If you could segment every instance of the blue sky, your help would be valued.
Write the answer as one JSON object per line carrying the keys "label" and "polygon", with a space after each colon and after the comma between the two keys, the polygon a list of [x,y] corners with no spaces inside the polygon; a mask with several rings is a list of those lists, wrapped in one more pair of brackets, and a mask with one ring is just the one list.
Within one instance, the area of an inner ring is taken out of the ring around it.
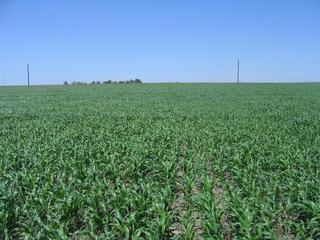
{"label": "blue sky", "polygon": [[320,0],[268,0],[263,1],[245,0],[163,0],[159,1],[145,0],[94,0],[90,1],[68,0],[0,0],[0,78],[6,85],[26,84],[25,64],[29,63],[31,67],[31,84],[60,84],[64,81],[84,81],[123,80],[140,77],[144,82],[202,82],[207,81],[228,82],[236,80],[236,60],[240,58],[241,68],[241,81],[320,81]]}

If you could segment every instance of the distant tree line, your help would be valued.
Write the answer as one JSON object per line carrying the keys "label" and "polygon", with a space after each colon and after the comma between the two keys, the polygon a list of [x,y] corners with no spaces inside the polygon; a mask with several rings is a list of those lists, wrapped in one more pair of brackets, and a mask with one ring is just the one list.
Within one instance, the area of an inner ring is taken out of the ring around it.
{"label": "distant tree line", "polygon": [[110,84],[132,84],[141,83],[143,82],[139,79],[130,79],[132,80],[120,81],[114,81],[110,80],[104,81],[93,81],[89,83],[85,82],[78,81],[74,81],[70,82],[64,81],[64,85],[93,85]]}

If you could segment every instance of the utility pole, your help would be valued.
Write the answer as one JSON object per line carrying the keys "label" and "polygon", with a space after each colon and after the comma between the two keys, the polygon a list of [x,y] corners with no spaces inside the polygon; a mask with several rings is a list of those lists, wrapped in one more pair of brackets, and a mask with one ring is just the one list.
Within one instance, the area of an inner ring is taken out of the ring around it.
{"label": "utility pole", "polygon": [[27,76],[28,84],[28,88],[30,85],[30,77],[29,64],[27,64]]}
{"label": "utility pole", "polygon": [[240,78],[239,80],[240,74],[239,76],[240,72],[240,65],[239,60],[238,58],[237,67],[237,83],[240,83]]}

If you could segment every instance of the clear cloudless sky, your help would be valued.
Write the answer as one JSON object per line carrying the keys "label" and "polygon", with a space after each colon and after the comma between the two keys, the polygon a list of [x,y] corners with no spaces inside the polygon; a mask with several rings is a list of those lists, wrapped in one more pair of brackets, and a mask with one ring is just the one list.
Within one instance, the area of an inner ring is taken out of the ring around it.
{"label": "clear cloudless sky", "polygon": [[0,0],[0,83],[8,85],[26,84],[26,63],[31,65],[31,84],[60,84],[64,81],[82,81],[125,80],[133,78],[139,78],[146,82],[230,82],[236,80],[236,60],[240,59],[241,81],[252,82],[320,81],[320,0],[266,0],[262,1],[246,0],[157,0],[82,0]]}

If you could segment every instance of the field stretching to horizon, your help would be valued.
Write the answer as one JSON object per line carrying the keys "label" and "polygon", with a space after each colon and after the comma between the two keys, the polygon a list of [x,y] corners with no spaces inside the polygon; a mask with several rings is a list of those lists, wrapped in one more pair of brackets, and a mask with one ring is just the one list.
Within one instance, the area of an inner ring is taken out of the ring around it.
{"label": "field stretching to horizon", "polygon": [[131,84],[127,85],[6,87],[0,87],[0,239],[228,239],[320,239],[320,84]]}

